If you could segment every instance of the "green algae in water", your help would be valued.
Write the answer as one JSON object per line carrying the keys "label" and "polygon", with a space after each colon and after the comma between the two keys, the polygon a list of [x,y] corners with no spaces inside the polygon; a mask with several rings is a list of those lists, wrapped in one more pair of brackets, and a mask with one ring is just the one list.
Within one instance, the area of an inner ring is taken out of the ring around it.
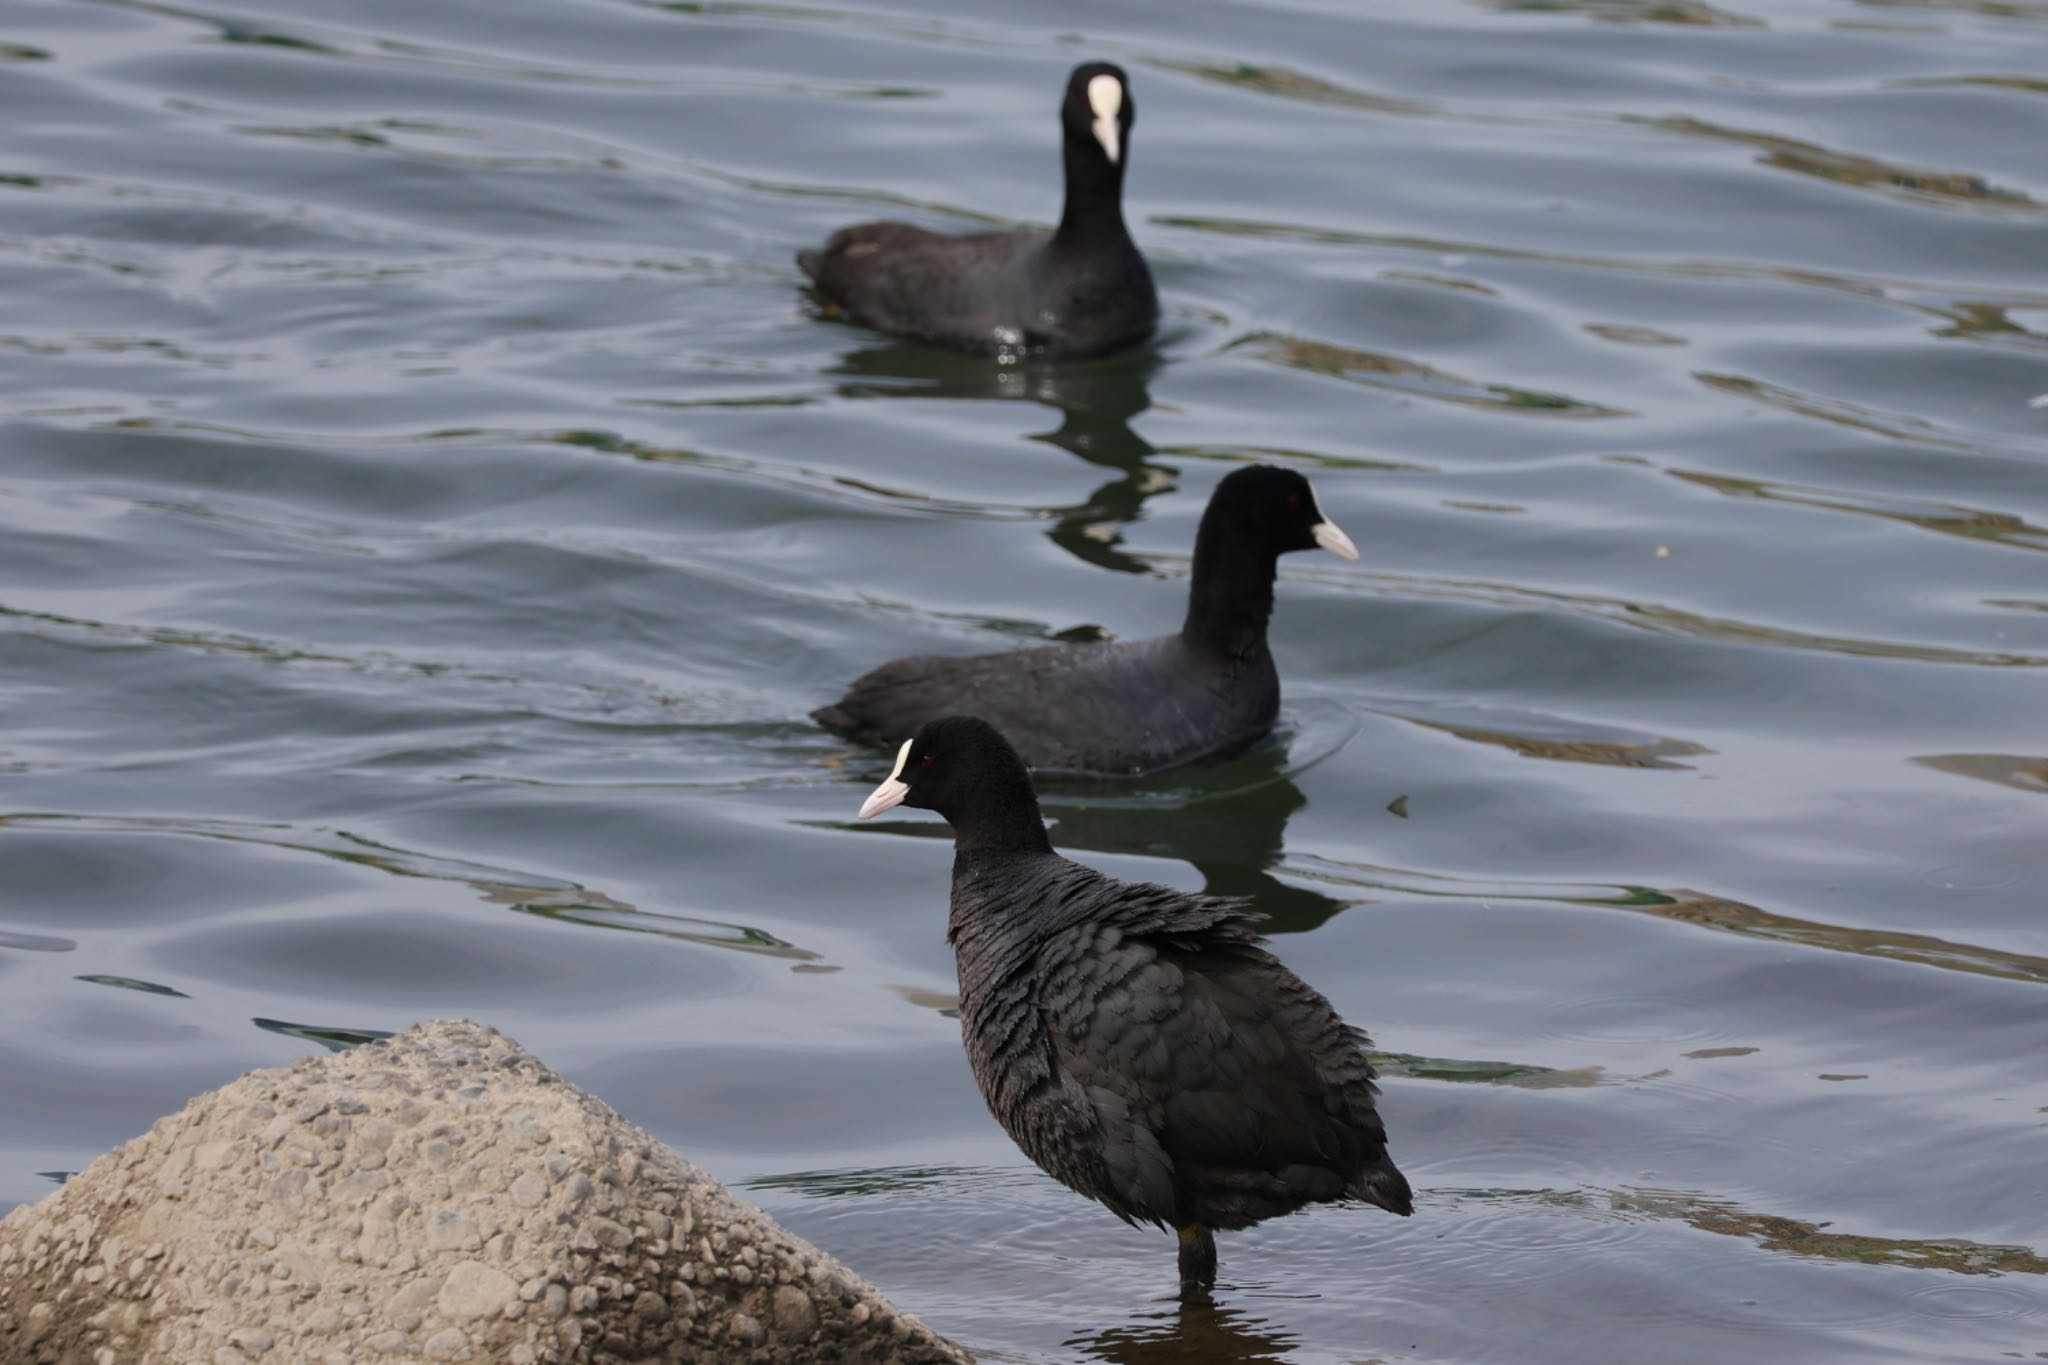
{"label": "green algae in water", "polygon": [[1572,1088],[1592,1086],[1600,1083],[1601,1067],[1563,1069],[1505,1062],[1429,1058],[1410,1054],[1370,1051],[1366,1055],[1382,1076],[1397,1076],[1443,1081],[1512,1085],[1527,1088]]}
{"label": "green algae in water", "polygon": [[79,981],[169,997],[190,998],[187,994],[167,986],[139,979],[105,974],[86,974],[75,977]]}
{"label": "green algae in water", "polygon": [[1829,1231],[1826,1226],[1784,1217],[1750,1213],[1711,1200],[1661,1192],[1615,1192],[1610,1201],[1615,1211],[1682,1220],[1703,1231],[1750,1239],[1766,1249],[1831,1260],[1940,1270],[1973,1275],[2010,1273],[2048,1274],[2048,1259],[2027,1246],[1971,1243],[1960,1239],[1895,1239]]}
{"label": "green algae in water", "polygon": [[257,1017],[250,1021],[265,1031],[316,1043],[332,1052],[338,1052],[393,1036],[391,1031],[298,1024],[280,1020]]}

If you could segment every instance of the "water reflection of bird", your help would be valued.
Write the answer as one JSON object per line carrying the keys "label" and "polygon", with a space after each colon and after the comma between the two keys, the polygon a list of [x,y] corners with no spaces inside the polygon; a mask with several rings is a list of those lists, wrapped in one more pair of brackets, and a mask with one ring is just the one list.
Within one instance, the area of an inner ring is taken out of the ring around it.
{"label": "water reflection of bird", "polygon": [[981,1092],[1004,1129],[1047,1173],[1127,1220],[1177,1228],[1182,1285],[1197,1290],[1214,1280],[1214,1230],[1239,1229],[1319,1203],[1359,1199],[1404,1216],[1411,1211],[1409,1184],[1389,1157],[1364,1037],[1263,947],[1247,904],[1116,880],[1053,852],[1024,763],[999,733],[981,720],[953,716],[928,725],[902,746],[894,770],[859,810],[863,820],[901,803],[937,811],[954,828],[956,851],[948,934],[959,964],[962,1036]]}
{"label": "water reflection of bird", "polygon": [[[1042,797],[1063,848],[1169,858],[1188,862],[1204,878],[1204,894],[1252,899],[1262,917],[1260,932],[1275,934],[1306,932],[1328,921],[1350,903],[1279,879],[1270,871],[1282,858],[1287,819],[1308,802],[1284,769],[1289,756],[1285,746],[1272,742],[1204,773],[1203,784],[1215,789],[1170,794],[1155,802],[1144,798],[1103,801],[1097,788],[1049,784]],[[906,822],[890,830],[915,836],[945,837],[944,827]]]}
{"label": "water reflection of bird", "polygon": [[1069,1339],[1065,1345],[1087,1359],[1118,1365],[1214,1365],[1287,1360],[1296,1343],[1290,1334],[1203,1295],[1184,1297],[1173,1311],[1143,1315],[1136,1321],[1092,1335]]}
{"label": "water reflection of bird", "polygon": [[1045,795],[1062,848],[1166,857],[1187,861],[1203,876],[1206,895],[1251,898],[1262,917],[1262,933],[1303,933],[1329,920],[1349,903],[1276,878],[1270,870],[1281,861],[1287,819],[1308,802],[1286,771],[1287,750],[1278,743],[1261,746],[1215,773],[1215,794],[1195,791],[1186,799],[1169,802],[1089,800],[1085,789],[1052,787]]}
{"label": "water reflection of bird", "polygon": [[827,303],[882,331],[937,342],[966,352],[1010,356],[1076,357],[1103,354],[1134,345],[1151,335],[1159,317],[1156,291],[1145,260],[1129,236],[1122,214],[1123,180],[1135,110],[1124,71],[1107,63],[1086,63],[1073,70],[1061,105],[1065,199],[1061,222],[1051,234],[1033,231],[945,235],[900,222],[865,223],[838,230],[820,250],[799,252],[797,259]]}
{"label": "water reflection of bird", "polygon": [[1151,404],[1148,381],[1164,362],[1154,350],[1143,350],[1087,362],[1003,365],[926,346],[896,344],[855,350],[843,356],[834,373],[843,378],[837,389],[843,397],[1028,401],[1054,408],[1062,414],[1062,426],[1033,437],[1116,473],[1081,503],[1052,510],[1051,540],[1083,561],[1120,572],[1150,574],[1150,565],[1120,550],[1121,528],[1139,519],[1144,501],[1174,488],[1174,470],[1149,459],[1156,451],[1131,425]]}

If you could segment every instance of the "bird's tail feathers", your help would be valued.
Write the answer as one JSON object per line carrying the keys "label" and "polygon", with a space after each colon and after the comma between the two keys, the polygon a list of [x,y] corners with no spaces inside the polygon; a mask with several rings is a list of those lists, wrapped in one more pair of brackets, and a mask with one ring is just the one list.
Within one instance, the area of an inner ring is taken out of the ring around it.
{"label": "bird's tail feathers", "polygon": [[1410,1216],[1413,1210],[1412,1192],[1406,1177],[1386,1158],[1382,1157],[1379,1162],[1367,1169],[1354,1187],[1352,1193],[1359,1198],[1400,1216]]}

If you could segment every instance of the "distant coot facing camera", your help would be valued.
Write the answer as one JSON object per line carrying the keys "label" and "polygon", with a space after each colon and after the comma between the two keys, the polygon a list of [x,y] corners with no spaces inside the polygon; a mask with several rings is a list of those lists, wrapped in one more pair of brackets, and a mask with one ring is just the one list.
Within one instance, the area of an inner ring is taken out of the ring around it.
{"label": "distant coot facing camera", "polygon": [[796,257],[825,300],[881,331],[933,341],[974,353],[1054,358],[1100,354],[1136,344],[1150,335],[1158,320],[1157,298],[1150,271],[1124,225],[1120,200],[1134,110],[1124,71],[1108,63],[1088,63],[1074,69],[1061,107],[1067,199],[1056,231],[945,235],[893,220],[839,229],[820,250],[805,250]]}
{"label": "distant coot facing camera", "polygon": [[1293,471],[1258,464],[1235,471],[1217,485],[1201,521],[1195,545],[1187,615],[1180,633],[1138,642],[1058,645],[990,655],[909,657],[884,664],[858,679],[843,699],[812,714],[821,724],[867,744],[890,746],[942,715],[979,716],[1013,738],[1027,766],[1041,778],[1088,779],[1141,776],[1243,749],[1269,732],[1279,708],[1279,679],[1266,640],[1279,554],[1318,547],[1354,561],[1358,553],[1349,538],[1322,514],[1308,480]]}
{"label": "distant coot facing camera", "polygon": [[1412,1212],[1410,1186],[1388,1155],[1365,1038],[1262,946],[1249,903],[1118,881],[1053,852],[1028,774],[1011,744],[983,720],[951,716],[928,725],[902,744],[894,770],[859,809],[863,820],[901,803],[937,811],[953,826],[956,843],[948,937],[956,952],[963,1037],[973,1073],[994,1116],[1027,1155],[1050,1175],[1126,1220],[1178,1229],[1182,1285],[1204,1286],[1216,1269],[1212,1231],[1238,1229],[1315,1204],[1355,1198],[1404,1216]]}

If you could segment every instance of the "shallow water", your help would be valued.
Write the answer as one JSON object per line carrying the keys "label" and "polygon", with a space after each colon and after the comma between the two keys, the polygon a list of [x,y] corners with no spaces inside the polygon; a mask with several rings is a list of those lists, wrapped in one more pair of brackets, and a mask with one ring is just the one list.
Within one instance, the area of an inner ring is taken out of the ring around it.
{"label": "shallow water", "polygon": [[[1971,1361],[2048,1353],[2048,722],[2048,406],[2048,35],[2048,7],[2025,0],[1409,0],[1402,4],[1007,5],[996,9],[517,0],[199,8],[130,2],[0,5],[0,945],[0,1209],[31,1198],[201,1089],[321,1046],[456,1013],[500,1026],[992,1360]],[[1195,520],[1214,481],[1254,456],[1306,470],[1364,558],[1286,560],[1274,635],[1288,699],[1278,742],[1223,766],[1129,791],[1055,794],[1056,841],[1115,874],[1260,896],[1281,951],[1388,1053],[1385,1109],[1418,1216],[1330,1208],[1226,1238],[1216,1303],[1176,1308],[1169,1239],[1125,1227],[1035,1172],[986,1116],[959,1052],[943,926],[949,848],[929,815],[851,819],[881,770],[803,719],[870,664],[917,650],[980,651],[1055,633],[1157,634],[1177,623]],[[1138,108],[1128,207],[1168,313],[1153,347],[1101,363],[1005,368],[896,345],[818,315],[789,257],[839,223],[889,213],[960,226],[1057,214],[1053,111],[1066,67],[1087,55],[1130,66]]]}

